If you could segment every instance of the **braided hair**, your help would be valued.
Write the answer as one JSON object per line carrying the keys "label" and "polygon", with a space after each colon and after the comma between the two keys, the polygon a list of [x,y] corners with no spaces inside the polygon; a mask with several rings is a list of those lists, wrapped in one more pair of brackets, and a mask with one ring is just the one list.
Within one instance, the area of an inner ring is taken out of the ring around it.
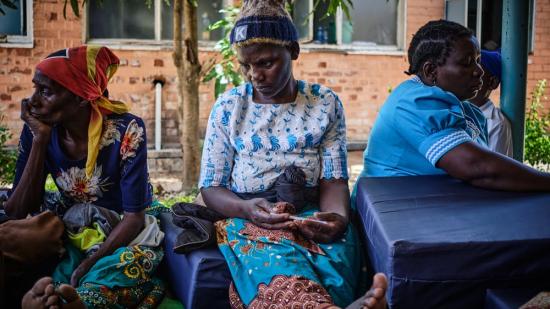
{"label": "braided hair", "polygon": [[474,36],[471,30],[457,23],[445,20],[438,20],[429,22],[420,28],[414,35],[411,41],[408,51],[409,69],[405,73],[409,75],[418,74],[425,62],[429,60],[439,66],[444,64],[452,49],[452,43],[461,38]]}

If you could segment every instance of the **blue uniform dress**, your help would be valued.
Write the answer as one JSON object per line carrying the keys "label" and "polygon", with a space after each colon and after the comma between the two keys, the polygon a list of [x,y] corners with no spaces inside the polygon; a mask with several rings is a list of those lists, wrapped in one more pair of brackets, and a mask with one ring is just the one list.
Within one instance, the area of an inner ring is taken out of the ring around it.
{"label": "blue uniform dress", "polygon": [[[60,215],[74,204],[81,203],[91,203],[118,212],[139,212],[152,205],[152,191],[148,180],[146,138],[145,126],[141,119],[129,113],[106,115],[104,120],[99,152],[93,174],[88,180],[85,172],[86,158],[79,160],[73,160],[67,157],[60,145],[59,128],[53,127],[46,155],[44,175],[50,174],[61,194],[61,207],[55,209]],[[131,307],[152,308],[159,303],[163,296],[163,286],[161,281],[153,275],[164,254],[160,246],[154,247],[137,245],[119,248],[112,254],[101,258],[80,280],[76,289],[79,296],[88,308],[126,308]],[[52,276],[57,283],[69,283],[71,274],[86,256],[75,247],[66,241],[67,253]],[[28,160],[32,145],[33,136],[29,127],[25,125],[20,140],[14,187],[18,186],[22,174]]]}
{"label": "blue uniform dress", "polygon": [[[420,78],[416,76],[405,81],[392,91],[379,113],[372,130],[364,156],[364,167],[359,177],[381,177],[447,174],[444,170],[436,167],[437,162],[442,156],[455,147],[466,142],[474,142],[484,147],[488,146],[487,122],[481,111],[474,105],[466,101],[460,101],[455,95],[436,86],[430,86],[423,84]],[[352,204],[354,208],[357,184],[352,192]]]}
{"label": "blue uniform dress", "polygon": [[418,77],[414,77],[399,85],[391,94],[382,108],[373,127],[367,148],[364,153],[364,169],[361,176],[399,176],[445,174],[444,170],[437,168],[436,164],[441,157],[456,146],[466,142],[475,142],[487,148],[488,137],[486,127],[486,121],[481,111],[471,103],[459,100],[456,96],[437,87],[424,85]]}
{"label": "blue uniform dress", "polygon": [[[287,104],[257,104],[252,100],[253,89],[250,83],[228,91],[218,99],[211,112],[204,144],[199,188],[216,186],[225,187],[236,193],[255,193],[270,189],[279,175],[290,165],[300,167],[305,173],[308,187],[319,185],[319,179],[347,179],[346,130],[342,104],[334,92],[319,85],[298,81],[298,94],[295,101]],[[233,218],[217,223],[219,247],[229,266],[232,275],[235,293],[230,294],[232,303],[238,298],[247,306],[262,305],[284,301],[298,304],[309,303],[335,303],[340,306],[345,306],[353,300],[357,285],[359,258],[355,234],[350,226],[343,237],[330,244],[317,244],[289,231],[264,230],[241,218]],[[319,209],[318,205],[311,204],[297,216],[310,216]]]}

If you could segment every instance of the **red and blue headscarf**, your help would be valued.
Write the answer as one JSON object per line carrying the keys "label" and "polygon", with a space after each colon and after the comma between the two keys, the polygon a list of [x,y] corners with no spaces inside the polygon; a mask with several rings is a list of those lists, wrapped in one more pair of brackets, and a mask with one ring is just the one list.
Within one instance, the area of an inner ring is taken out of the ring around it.
{"label": "red and blue headscarf", "polygon": [[37,70],[78,96],[90,102],[92,110],[88,131],[88,151],[86,165],[86,175],[90,178],[94,169],[98,154],[103,125],[103,116],[114,112],[118,114],[128,112],[128,107],[124,102],[109,100],[105,95],[108,83],[115,73],[119,64],[119,59],[113,52],[106,47],[89,45],[61,50],[49,55],[36,66]]}

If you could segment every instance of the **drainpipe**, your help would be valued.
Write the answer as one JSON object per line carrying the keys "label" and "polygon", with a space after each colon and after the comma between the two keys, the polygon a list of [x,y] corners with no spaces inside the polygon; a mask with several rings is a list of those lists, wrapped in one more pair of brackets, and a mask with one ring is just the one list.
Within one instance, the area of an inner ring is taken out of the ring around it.
{"label": "drainpipe", "polygon": [[511,122],[512,128],[514,158],[522,163],[524,152],[525,115],[528,48],[529,1],[523,0],[503,0],[502,33],[502,62],[501,105],[502,110]]}
{"label": "drainpipe", "polygon": [[161,76],[157,76],[153,81],[154,86],[155,90],[155,151],[161,150],[161,142],[162,136],[161,132],[162,124],[161,120],[162,106],[162,90],[165,83],[165,78]]}

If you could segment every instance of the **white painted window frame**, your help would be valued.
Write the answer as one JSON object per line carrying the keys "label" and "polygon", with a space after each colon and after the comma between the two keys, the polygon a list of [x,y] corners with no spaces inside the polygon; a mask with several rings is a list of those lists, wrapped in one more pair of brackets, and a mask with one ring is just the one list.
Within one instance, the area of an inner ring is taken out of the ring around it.
{"label": "white painted window frame", "polygon": [[33,23],[33,0],[24,0],[26,5],[25,12],[27,17],[26,21],[27,35],[7,35],[5,41],[0,42],[0,47],[11,48],[34,48],[34,37],[33,32],[34,34]]}
{"label": "white painted window frame", "polygon": [[[527,0],[530,1],[529,7],[530,11],[530,25],[531,29],[529,29],[530,33],[529,50],[530,53],[533,53],[535,49],[535,43],[536,35],[535,37],[536,29],[536,0]],[[483,0],[477,0],[476,15],[476,27],[475,36],[479,39],[483,33],[482,24],[482,14]],[[467,26],[468,0],[462,0],[464,3],[464,20],[452,20],[463,25],[463,26]],[[449,19],[448,16],[448,10],[449,2],[458,1],[461,0],[445,0],[445,19]],[[521,1],[526,1],[524,0],[518,0]]]}
{"label": "white painted window frame", "polygon": [[[338,10],[335,18],[336,28],[336,34],[337,44],[319,44],[313,42],[313,35],[314,31],[313,26],[313,18],[309,19],[310,23],[309,36],[308,42],[301,44],[301,50],[305,52],[326,51],[340,52],[348,54],[390,55],[402,55],[405,53],[404,46],[406,31],[406,22],[407,16],[406,12],[407,4],[407,0],[398,0],[397,15],[396,21],[397,25],[397,33],[396,35],[397,45],[358,46],[351,44],[342,44],[342,28],[344,13],[340,7]],[[310,8],[313,8],[314,0],[310,0]]]}
{"label": "white painted window frame", "polygon": [[[97,39],[89,38],[88,21],[89,2],[87,0],[85,12],[82,14],[84,27],[82,33],[82,39],[89,44],[106,45],[115,50],[171,50],[173,47],[173,41],[170,39],[161,39],[162,27],[161,5],[164,0],[154,0],[153,6],[154,8],[155,38],[150,40],[142,39]],[[199,40],[199,50],[213,51],[216,43],[216,41],[207,41]],[[222,0],[222,6],[225,7],[233,0]]]}

